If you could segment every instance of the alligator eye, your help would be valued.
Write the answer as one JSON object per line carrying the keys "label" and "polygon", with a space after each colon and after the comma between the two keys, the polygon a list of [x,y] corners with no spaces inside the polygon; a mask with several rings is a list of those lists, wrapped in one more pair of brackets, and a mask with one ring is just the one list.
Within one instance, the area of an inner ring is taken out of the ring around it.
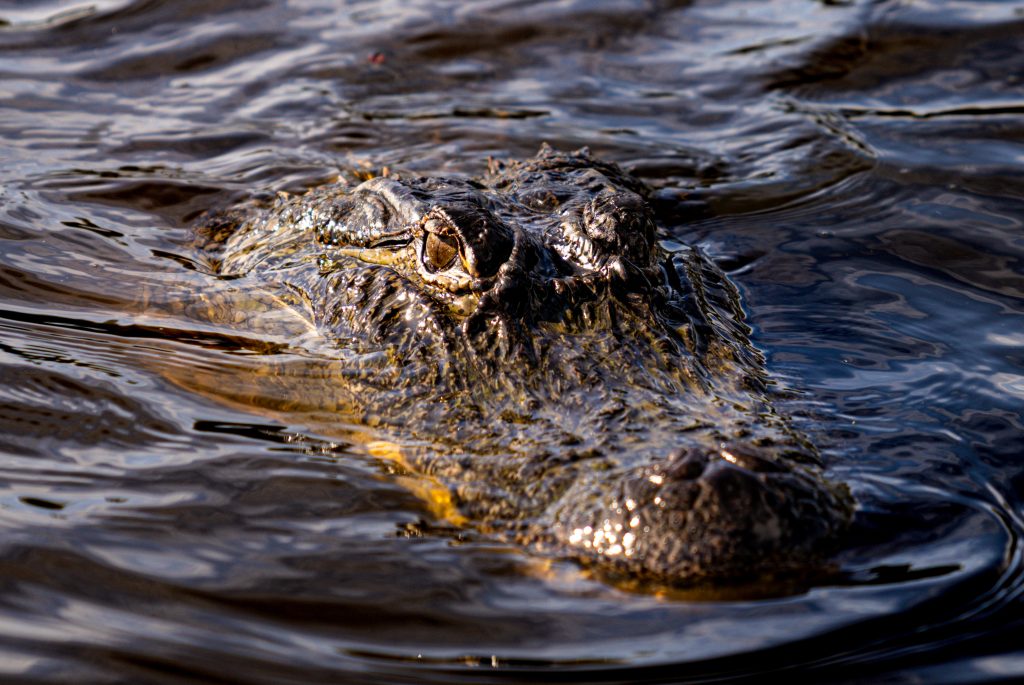
{"label": "alligator eye", "polygon": [[458,256],[458,245],[455,238],[441,235],[431,232],[427,232],[422,255],[424,265],[429,269],[434,272],[448,269]]}

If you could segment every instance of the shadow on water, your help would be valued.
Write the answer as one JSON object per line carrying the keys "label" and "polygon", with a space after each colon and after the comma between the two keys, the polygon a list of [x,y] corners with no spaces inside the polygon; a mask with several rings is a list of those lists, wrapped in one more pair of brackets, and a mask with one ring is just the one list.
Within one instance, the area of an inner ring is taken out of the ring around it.
{"label": "shadow on water", "polygon": [[[1023,405],[1024,163],[1024,13],[1011,2],[475,2],[413,2],[36,0],[0,3],[0,538],[0,673],[10,682],[669,682],[761,679],[768,673],[799,681],[976,682],[1020,678]],[[283,359],[300,389],[327,352],[283,326],[247,332],[189,314],[197,292],[218,288],[187,248],[190,226],[209,210],[263,205],[279,191],[293,192],[394,169],[423,174],[480,174],[487,159],[531,155],[543,140],[566,150],[587,145],[648,181],[668,240],[698,244],[732,274],[776,384],[780,405],[822,449],[831,476],[849,483],[858,501],[856,523],[831,575],[795,587],[681,590],[608,584],[568,562],[537,557],[449,521],[424,493],[423,479],[374,453],[375,428],[339,420],[315,407],[283,407],[265,377]],[[158,312],[143,305],[155,293],[178,307]]]}

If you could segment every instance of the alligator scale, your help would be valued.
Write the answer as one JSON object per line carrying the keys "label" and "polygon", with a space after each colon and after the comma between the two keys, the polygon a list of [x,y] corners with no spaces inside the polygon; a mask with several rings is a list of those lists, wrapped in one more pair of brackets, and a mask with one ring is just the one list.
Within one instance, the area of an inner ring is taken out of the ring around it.
{"label": "alligator scale", "polygon": [[282,383],[295,402],[332,414],[340,424],[371,427],[396,445],[403,464],[445,491],[461,522],[543,554],[570,559],[613,574],[673,583],[762,577],[804,571],[825,559],[851,520],[852,501],[846,487],[824,478],[815,450],[768,404],[763,359],[748,341],[736,291],[721,271],[695,248],[662,246],[642,182],[583,151],[564,155],[545,146],[534,159],[493,164],[483,179],[376,177],[356,187],[337,185],[278,200],[271,208],[223,217],[200,230],[211,269],[253,295],[249,306],[218,314],[248,327],[292,327],[295,344],[331,362],[301,390]]}

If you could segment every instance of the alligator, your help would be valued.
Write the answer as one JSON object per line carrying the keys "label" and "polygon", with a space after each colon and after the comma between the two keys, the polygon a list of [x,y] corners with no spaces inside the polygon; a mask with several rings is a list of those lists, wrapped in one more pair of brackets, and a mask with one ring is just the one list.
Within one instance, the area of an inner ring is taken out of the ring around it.
{"label": "alligator", "polygon": [[403,465],[447,494],[452,520],[548,557],[570,559],[611,577],[641,579],[677,586],[781,577],[825,566],[850,524],[854,503],[847,487],[826,477],[817,450],[773,405],[763,356],[751,343],[736,287],[698,248],[673,242],[655,220],[648,186],[616,165],[593,157],[586,148],[567,154],[545,145],[535,157],[518,161],[491,161],[481,178],[379,175],[361,183],[337,183],[281,198],[260,209],[225,213],[197,230],[211,270],[239,287],[260,293],[257,306],[225,314],[251,326],[278,325],[270,309],[284,310],[307,331],[301,345],[333,360],[332,370],[298,393],[294,401],[336,415],[339,423],[369,427],[388,438]]}

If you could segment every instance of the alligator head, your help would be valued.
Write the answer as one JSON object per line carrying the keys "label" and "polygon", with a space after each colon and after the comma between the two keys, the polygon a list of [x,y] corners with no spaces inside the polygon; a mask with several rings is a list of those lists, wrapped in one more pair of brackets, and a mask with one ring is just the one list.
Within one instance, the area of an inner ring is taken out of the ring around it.
{"label": "alligator head", "polygon": [[362,384],[348,395],[361,417],[404,437],[406,464],[443,484],[462,514],[481,529],[599,568],[672,582],[749,577],[807,569],[827,556],[851,518],[852,502],[846,488],[823,477],[816,452],[767,401],[762,357],[748,340],[736,290],[720,270],[693,248],[660,244],[645,186],[616,166],[594,159],[585,151],[564,155],[546,147],[532,160],[493,165],[484,179],[374,178],[353,189],[332,187],[287,200],[243,223],[224,245],[221,270],[242,274],[302,312],[340,348],[359,349],[351,364],[371,364],[345,382]]}

